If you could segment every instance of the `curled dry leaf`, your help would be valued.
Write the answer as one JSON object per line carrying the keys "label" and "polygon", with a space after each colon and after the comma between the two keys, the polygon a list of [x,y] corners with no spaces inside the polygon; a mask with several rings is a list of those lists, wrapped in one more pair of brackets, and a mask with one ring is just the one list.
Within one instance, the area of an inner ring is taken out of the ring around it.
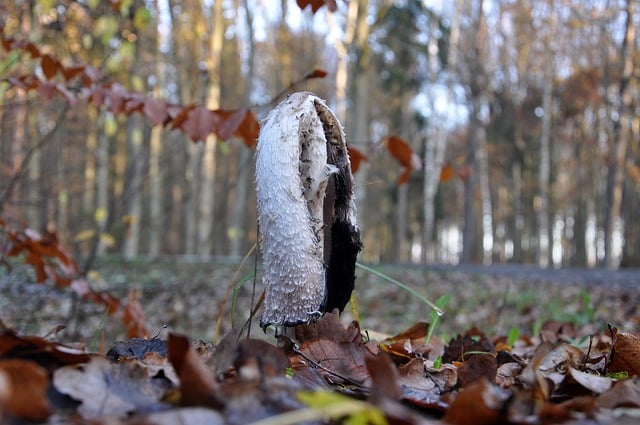
{"label": "curled dry leaf", "polygon": [[625,332],[618,332],[617,329],[613,328],[614,340],[614,344],[612,348],[608,370],[610,372],[626,372],[630,375],[640,375],[640,338],[633,334]]}
{"label": "curled dry leaf", "polygon": [[617,380],[607,377],[600,376],[589,373],[583,372],[573,367],[569,367],[569,373],[572,378],[579,384],[583,387],[597,394],[601,394],[607,391],[611,388],[613,384]]}
{"label": "curled dry leaf", "polygon": [[207,406],[215,408],[222,408],[223,406],[220,396],[219,384],[216,383],[212,375],[202,360],[192,347],[187,337],[175,334],[170,334],[168,340],[168,347],[169,359],[179,377],[180,385],[181,401],[184,406]]}
{"label": "curled dry leaf", "polygon": [[80,350],[34,336],[20,336],[11,330],[7,330],[0,335],[0,357],[19,357],[31,359],[46,367],[53,367],[60,365],[74,364],[87,362],[91,357],[87,352]]}

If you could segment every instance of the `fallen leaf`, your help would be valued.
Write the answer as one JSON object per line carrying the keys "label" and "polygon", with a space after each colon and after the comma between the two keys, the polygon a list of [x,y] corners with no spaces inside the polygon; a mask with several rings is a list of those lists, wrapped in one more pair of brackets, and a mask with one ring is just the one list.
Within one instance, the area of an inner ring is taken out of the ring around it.
{"label": "fallen leaf", "polygon": [[0,420],[4,418],[1,412],[5,411],[13,418],[25,421],[39,422],[44,421],[52,414],[52,408],[48,400],[46,393],[49,382],[47,371],[33,361],[17,359],[0,360]]}
{"label": "fallen leaf", "polygon": [[168,346],[169,360],[175,369],[180,381],[181,403],[186,406],[206,406],[218,409],[224,406],[219,394],[219,386],[215,381],[211,373],[207,368],[202,360],[192,347],[187,337],[180,335],[169,333]]}
{"label": "fallen leaf", "polygon": [[57,390],[81,402],[77,412],[84,418],[89,419],[110,415],[123,417],[134,412],[144,412],[162,407],[161,399],[170,385],[169,380],[157,379],[147,379],[147,373],[143,368],[134,363],[125,363],[115,364],[104,358],[94,357],[89,363],[81,365],[66,366],[56,370],[53,376],[53,383]]}
{"label": "fallen leaf", "polygon": [[0,357],[22,358],[32,360],[48,369],[54,368],[60,365],[74,364],[87,362],[91,358],[90,354],[80,350],[34,336],[20,336],[11,330],[7,330],[0,335]]}
{"label": "fallen leaf", "polygon": [[479,352],[494,353],[494,346],[487,338],[484,333],[475,328],[473,328],[451,340],[449,344],[445,349],[442,359],[444,363],[451,363],[455,361],[464,361],[466,353],[473,352]]}
{"label": "fallen leaf", "polygon": [[201,425],[225,425],[227,422],[223,415],[213,410],[201,407],[187,407],[183,408],[176,408],[166,411],[149,414],[144,416],[138,420],[134,420],[131,425],[174,425],[178,424]]}
{"label": "fallen leaf", "polygon": [[608,372],[626,372],[631,376],[636,375],[640,375],[640,338],[634,334],[623,332],[619,332],[614,328],[613,328],[615,336],[608,367]]}
{"label": "fallen leaf", "polygon": [[579,384],[583,387],[597,394],[601,394],[609,390],[616,381],[617,380],[607,377],[600,376],[578,370],[573,367],[569,367],[569,373],[572,378]]}
{"label": "fallen leaf", "polygon": [[596,406],[602,408],[613,409],[617,407],[623,407],[640,408],[640,382],[637,377],[634,379],[629,379],[615,383],[611,389],[598,396],[596,400]]}
{"label": "fallen leaf", "polygon": [[472,424],[476,425],[493,424],[500,423],[500,418],[503,407],[506,401],[509,397],[509,393],[490,383],[483,378],[477,380],[457,394],[443,417],[443,421],[450,424],[463,425],[467,425]]}
{"label": "fallen leaf", "polygon": [[496,377],[497,369],[497,365],[495,357],[491,354],[473,354],[466,359],[458,369],[458,387],[463,388],[468,386],[477,380],[483,378],[490,382],[494,382]]}

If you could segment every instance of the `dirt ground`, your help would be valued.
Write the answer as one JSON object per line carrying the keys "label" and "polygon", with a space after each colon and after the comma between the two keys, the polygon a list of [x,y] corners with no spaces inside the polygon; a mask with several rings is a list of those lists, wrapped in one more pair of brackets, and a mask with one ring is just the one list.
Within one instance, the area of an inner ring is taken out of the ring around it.
{"label": "dirt ground", "polygon": [[[542,324],[548,320],[569,321],[585,331],[604,329],[609,323],[625,331],[640,332],[640,270],[611,271],[578,269],[542,270],[527,266],[445,266],[381,265],[374,269],[409,286],[433,302],[444,294],[451,294],[451,300],[436,332],[445,341],[474,325],[492,336],[506,334],[516,328],[522,334],[536,334]],[[260,269],[252,263],[240,267],[237,261],[221,260],[202,262],[181,258],[166,258],[158,260],[141,260],[126,263],[117,259],[100,260],[91,274],[94,288],[125,298],[132,289],[144,308],[147,326],[151,333],[163,336],[170,331],[209,341],[245,324],[252,304],[262,292]],[[20,333],[43,336],[60,325],[66,327],[53,338],[63,342],[80,341],[97,350],[125,337],[120,318],[107,315],[103,308],[76,298],[66,289],[35,283],[31,272],[26,266],[15,263],[10,273],[0,268],[0,319]],[[397,333],[419,321],[428,321],[432,310],[415,296],[373,273],[358,268],[356,286],[357,309],[362,329],[389,334]],[[252,337],[263,334],[255,319],[251,328]],[[353,316],[353,310],[348,305],[342,320],[349,321]],[[216,333],[216,324],[219,319],[220,327]]]}

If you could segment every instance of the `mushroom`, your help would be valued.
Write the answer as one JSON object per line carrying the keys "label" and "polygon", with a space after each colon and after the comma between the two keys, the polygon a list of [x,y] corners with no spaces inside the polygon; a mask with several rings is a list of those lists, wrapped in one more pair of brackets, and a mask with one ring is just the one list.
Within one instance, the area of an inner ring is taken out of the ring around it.
{"label": "mushroom", "polygon": [[257,147],[256,174],[258,219],[264,268],[263,282],[265,287],[264,309],[259,323],[263,329],[270,325],[289,327],[308,322],[326,312],[344,309],[354,288],[356,258],[362,246],[356,220],[356,209],[353,196],[354,182],[343,129],[335,115],[320,98],[309,92],[298,92],[290,95],[272,110],[262,125]]}

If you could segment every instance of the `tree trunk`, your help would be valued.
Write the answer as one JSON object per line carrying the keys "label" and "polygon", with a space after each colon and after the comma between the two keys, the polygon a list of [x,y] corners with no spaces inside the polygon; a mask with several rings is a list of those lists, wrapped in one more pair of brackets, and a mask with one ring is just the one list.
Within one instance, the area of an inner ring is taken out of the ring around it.
{"label": "tree trunk", "polygon": [[[435,216],[436,212],[435,205],[437,190],[440,183],[440,175],[444,161],[447,143],[447,135],[444,129],[436,127],[436,120],[431,120],[424,143],[424,161],[423,200],[423,228],[421,258],[424,263],[434,262],[436,258],[434,244]],[[448,99],[453,98],[452,79],[450,73],[456,67],[457,53],[460,29],[460,13],[463,1],[456,0],[454,15],[452,19],[448,62],[443,72],[448,81],[446,94]],[[435,19],[431,19],[431,23],[428,52],[430,85],[435,86],[437,79],[438,41],[436,37],[437,23]],[[429,96],[431,113],[435,115],[435,108],[434,95]]]}
{"label": "tree trunk", "polygon": [[[202,162],[199,191],[196,243],[196,253],[202,257],[208,257],[212,254],[215,204],[215,196],[216,152],[217,138],[211,134],[205,141]],[[213,110],[220,108],[220,70],[224,37],[223,0],[215,0],[212,7],[213,25],[209,41],[209,59],[207,63],[207,69],[209,76],[209,86],[206,101],[207,108]]]}
{"label": "tree trunk", "polygon": [[[149,169],[149,212],[150,216],[149,225],[149,237],[148,254],[152,257],[156,257],[160,254],[162,240],[161,235],[164,233],[162,229],[163,218],[163,193],[162,189],[163,181],[160,164],[162,155],[162,141],[163,131],[162,126],[157,125],[152,128],[150,136]],[[160,95],[160,90],[158,85],[154,91],[157,97]]]}
{"label": "tree trunk", "polygon": [[494,236],[493,229],[493,219],[491,191],[489,177],[489,168],[490,166],[488,158],[486,134],[484,124],[479,130],[477,159],[482,216],[482,262],[486,265],[491,264],[493,251],[493,240]]}
{"label": "tree trunk", "polygon": [[145,167],[144,136],[145,138],[141,116],[135,115],[129,118],[127,125],[127,165],[125,176],[124,204],[126,205],[126,218],[125,222],[127,226],[122,249],[122,254],[125,259],[134,259],[139,253],[139,248],[141,228],[142,202],[142,189]]}
{"label": "tree trunk", "polygon": [[615,268],[620,260],[614,254],[615,237],[617,232],[616,227],[621,224],[621,209],[625,176],[625,169],[630,131],[633,97],[629,85],[634,69],[633,58],[635,54],[636,29],[633,23],[635,11],[635,1],[627,0],[626,13],[625,35],[621,50],[622,73],[618,88],[617,113],[618,119],[614,119],[613,134],[613,140],[607,178],[605,225],[605,266],[609,268]]}
{"label": "tree trunk", "polygon": [[540,141],[540,156],[538,182],[538,201],[536,206],[538,227],[538,265],[543,268],[549,267],[550,261],[550,248],[549,205],[549,196],[551,161],[550,153],[552,114],[553,78],[552,62],[553,56],[552,55],[547,60],[550,62],[546,65],[551,69],[545,71],[543,87],[543,110],[542,125]]}
{"label": "tree trunk", "polygon": [[[254,167],[248,167],[253,155],[249,150],[242,146],[240,149],[240,155],[238,160],[236,189],[235,198],[232,211],[232,221],[231,228],[233,231],[230,240],[230,255],[235,256],[239,256],[243,254],[243,242],[247,240],[247,220],[249,181],[249,170]],[[254,34],[253,15],[247,0],[243,0],[248,49],[247,60],[247,72],[245,77],[246,87],[244,98],[245,104],[249,104],[251,100],[251,94],[253,93],[255,74],[254,58],[255,54],[254,48],[255,44]]]}
{"label": "tree trunk", "polygon": [[[370,143],[368,96],[369,88],[369,69],[370,63],[369,34],[370,28],[367,22],[369,0],[353,0],[350,4],[349,16],[355,19],[354,26],[354,39],[350,49],[356,56],[354,65],[351,70],[348,80],[352,95],[353,103],[347,125],[351,130],[351,134],[348,136],[349,140],[354,140],[361,145]],[[356,175],[355,194],[356,202],[360,205],[365,205],[367,198],[367,167],[361,167]],[[367,208],[360,208],[358,220],[361,229],[366,229],[369,222],[367,215],[363,211]]]}
{"label": "tree trunk", "polygon": [[101,234],[106,230],[107,222],[110,211],[109,207],[110,157],[111,134],[107,134],[105,123],[106,119],[113,119],[107,111],[101,111],[95,130],[97,134],[96,161],[96,204],[94,212],[94,216],[98,239],[96,251],[96,255],[101,256],[106,250],[106,246],[101,240]]}

